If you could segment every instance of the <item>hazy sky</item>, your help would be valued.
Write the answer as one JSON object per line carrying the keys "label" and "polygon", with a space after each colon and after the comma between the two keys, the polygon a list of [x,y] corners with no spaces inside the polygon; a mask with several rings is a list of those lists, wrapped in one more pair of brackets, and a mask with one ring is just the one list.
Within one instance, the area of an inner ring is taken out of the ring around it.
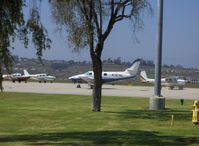
{"label": "hazy sky", "polygon": [[[199,0],[164,0],[164,17],[163,40],[163,64],[180,64],[186,67],[195,67],[199,68],[199,10],[198,8],[199,4]],[[102,55],[102,59],[113,58],[121,57],[122,60],[127,61],[132,61],[137,58],[141,58],[149,60],[155,60],[156,52],[156,33],[157,35],[156,27],[157,17],[156,12],[157,4],[157,0],[149,0],[153,8],[153,16],[145,14],[144,19],[144,29],[140,31],[136,34],[139,43],[136,42],[130,26],[128,21],[119,22],[118,24],[114,26],[113,30],[107,41],[105,43],[104,50]],[[56,31],[56,26],[52,20],[50,8],[47,0],[44,0],[41,5],[41,15],[42,21],[49,33],[49,37],[51,38],[52,42],[52,46],[50,50],[45,50],[43,58],[47,59],[68,60],[90,60],[89,51],[85,49],[78,54],[72,52],[68,45],[65,32],[61,34]],[[12,54],[18,55],[22,57],[36,58],[35,51],[32,45],[27,49],[23,49],[25,48],[19,42],[15,42],[15,49]]]}

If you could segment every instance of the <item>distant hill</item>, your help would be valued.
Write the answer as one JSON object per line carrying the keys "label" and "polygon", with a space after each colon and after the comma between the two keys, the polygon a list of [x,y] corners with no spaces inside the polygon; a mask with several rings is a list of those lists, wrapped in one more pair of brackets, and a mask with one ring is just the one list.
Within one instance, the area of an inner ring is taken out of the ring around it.
{"label": "distant hill", "polygon": [[[61,81],[67,81],[70,76],[83,73],[89,70],[92,70],[92,66],[91,62],[85,61],[75,61],[71,60],[67,61],[63,60],[46,60],[44,59],[42,63],[37,59],[24,58],[20,58],[16,56],[14,58],[13,73],[18,73],[16,72],[23,73],[23,69],[27,69],[29,73],[33,74],[36,73],[45,73],[56,76],[56,80]],[[184,77],[190,80],[199,80],[199,69],[193,68],[184,68],[183,66],[179,65],[176,66],[172,65],[163,65],[162,70],[162,75],[166,77],[169,76],[179,76]],[[110,59],[104,60],[103,61],[103,70],[106,71],[119,71],[124,70],[130,66],[132,62],[122,62],[120,58],[112,59],[108,58]],[[154,77],[154,65],[153,61],[148,60],[144,60],[141,65],[140,71],[141,70],[146,70],[146,71],[149,76],[150,77]],[[6,72],[4,68],[4,72],[6,75]]]}

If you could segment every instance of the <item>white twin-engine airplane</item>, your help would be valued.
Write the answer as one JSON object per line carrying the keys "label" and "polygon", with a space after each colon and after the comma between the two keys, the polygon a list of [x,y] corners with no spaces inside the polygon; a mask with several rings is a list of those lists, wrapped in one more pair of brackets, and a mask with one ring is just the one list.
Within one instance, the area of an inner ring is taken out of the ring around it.
{"label": "white twin-engine airplane", "polygon": [[17,81],[20,83],[23,81],[26,83],[27,83],[27,80],[31,77],[24,75],[23,75],[20,73],[15,73],[13,74],[3,75],[2,78],[3,76],[3,80],[11,80],[14,84],[16,80]]}
{"label": "white twin-engine airplane", "polygon": [[[130,68],[127,68],[125,71],[121,72],[123,71],[117,72],[102,72],[102,84],[111,82],[115,81],[124,80],[132,78],[135,78],[137,76],[139,67],[141,62],[141,59],[138,59],[134,61]],[[88,86],[89,84],[91,88],[92,88],[94,81],[94,75],[93,71],[90,71],[86,72],[86,73],[73,76],[72,76],[68,78],[74,82],[74,83],[78,83],[77,88],[81,88],[80,84],[82,80],[88,82]]]}
{"label": "white twin-engine airplane", "polygon": [[48,81],[52,83],[53,83],[54,79],[55,81],[55,76],[51,76],[46,74],[29,74],[27,70],[24,70],[24,74],[25,76],[29,76],[31,79],[39,81],[39,83],[43,82],[46,83]]}
{"label": "white twin-engine airplane", "polygon": [[[161,80],[162,87],[163,86],[169,87],[172,91],[174,88],[174,87],[178,87],[179,90],[182,90],[184,85],[186,84],[186,80],[178,78],[179,77],[174,76],[173,77],[163,78]],[[140,77],[141,82],[146,83],[150,83],[154,84],[155,83],[155,79],[149,78],[147,76],[146,71],[143,70],[142,72],[141,70]]]}

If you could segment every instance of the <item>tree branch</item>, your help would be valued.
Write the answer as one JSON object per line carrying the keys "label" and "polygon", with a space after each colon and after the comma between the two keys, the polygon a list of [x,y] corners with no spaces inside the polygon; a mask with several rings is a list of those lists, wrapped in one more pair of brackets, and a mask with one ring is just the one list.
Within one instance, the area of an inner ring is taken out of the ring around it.
{"label": "tree branch", "polygon": [[[124,14],[120,16],[124,16],[125,10],[126,5],[125,7],[126,4],[127,6],[130,1],[131,3],[131,0],[126,0],[123,2],[120,1],[120,2],[115,3],[114,0],[112,0],[111,3],[111,16],[106,30],[103,35],[103,39],[106,40],[106,39],[110,33],[112,29],[114,24],[118,21],[122,20],[124,18],[119,17],[118,19],[118,16],[117,16],[121,8],[123,8],[122,13]],[[117,5],[116,7],[115,9],[115,5]]]}
{"label": "tree branch", "polygon": [[94,19],[93,19],[96,26],[98,37],[98,39],[101,33],[100,28],[102,26],[99,25],[97,13],[96,12],[94,8],[93,13],[94,18],[93,16]]}
{"label": "tree branch", "polygon": [[81,12],[82,12],[82,15],[83,13],[87,21],[89,21],[89,13],[88,8],[86,8],[87,3],[86,5],[85,0],[77,0],[78,5],[79,4]]}

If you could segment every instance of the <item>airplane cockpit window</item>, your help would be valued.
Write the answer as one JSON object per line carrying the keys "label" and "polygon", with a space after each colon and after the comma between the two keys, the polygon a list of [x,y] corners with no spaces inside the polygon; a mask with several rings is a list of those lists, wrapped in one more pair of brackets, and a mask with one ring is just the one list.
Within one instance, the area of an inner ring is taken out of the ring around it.
{"label": "airplane cockpit window", "polygon": [[22,75],[19,73],[14,74],[12,76],[14,77],[18,77]]}
{"label": "airplane cockpit window", "polygon": [[92,71],[89,71],[85,73],[86,75],[91,76],[93,75]]}
{"label": "airplane cockpit window", "polygon": [[166,81],[169,82],[173,82],[171,83],[177,82],[177,78],[171,77],[172,78],[167,78]]}

